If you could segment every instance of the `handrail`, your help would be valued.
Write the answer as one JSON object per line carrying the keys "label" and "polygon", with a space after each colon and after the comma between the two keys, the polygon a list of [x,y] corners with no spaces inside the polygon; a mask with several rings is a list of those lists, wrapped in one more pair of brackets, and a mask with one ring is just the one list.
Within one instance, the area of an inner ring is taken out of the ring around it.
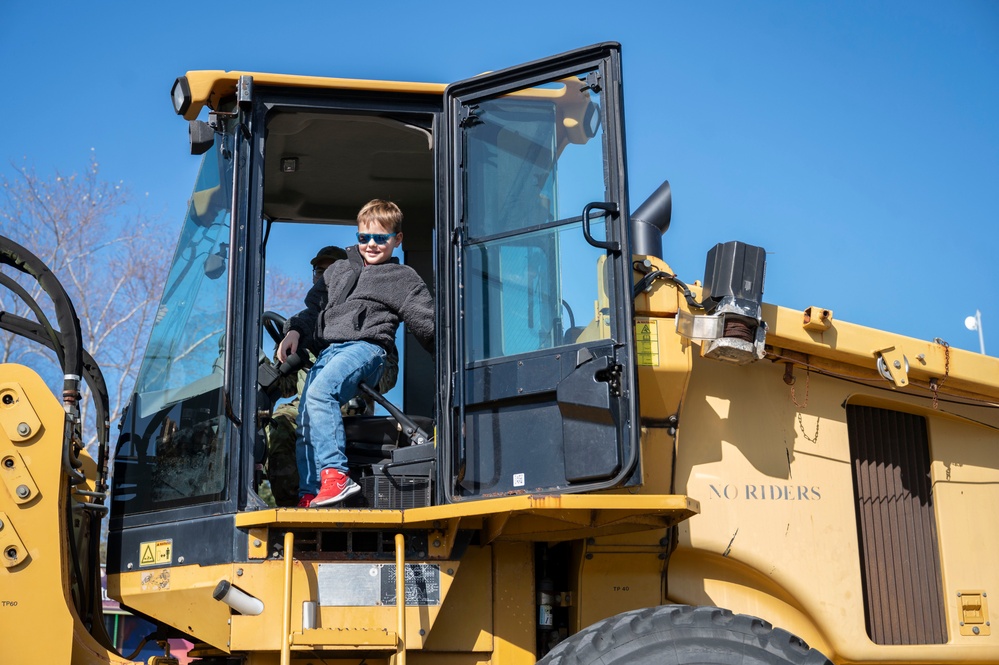
{"label": "handrail", "polygon": [[405,587],[405,540],[403,534],[397,533],[395,537],[396,571],[396,596],[397,618],[397,652],[396,665],[406,665],[406,623],[405,610],[406,606]]}
{"label": "handrail", "polygon": [[294,536],[293,532],[287,531],[284,538],[284,579],[283,602],[282,635],[280,665],[290,665],[291,629],[292,576],[293,566],[293,556]]}

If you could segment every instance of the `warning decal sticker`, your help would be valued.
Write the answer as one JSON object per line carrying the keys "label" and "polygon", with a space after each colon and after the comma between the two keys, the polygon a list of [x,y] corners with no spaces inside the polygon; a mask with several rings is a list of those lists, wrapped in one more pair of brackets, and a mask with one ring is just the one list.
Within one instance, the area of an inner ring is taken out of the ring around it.
{"label": "warning decal sticker", "polygon": [[162,565],[168,565],[172,563],[172,538],[167,540],[140,542],[140,555],[139,566]]}
{"label": "warning decal sticker", "polygon": [[635,326],[636,352],[636,361],[638,366],[659,366],[658,322],[654,320],[648,320],[636,319]]}

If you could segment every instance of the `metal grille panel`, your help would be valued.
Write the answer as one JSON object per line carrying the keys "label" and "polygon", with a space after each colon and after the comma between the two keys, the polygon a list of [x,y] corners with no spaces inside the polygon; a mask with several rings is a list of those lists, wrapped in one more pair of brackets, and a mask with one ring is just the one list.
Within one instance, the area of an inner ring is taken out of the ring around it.
{"label": "metal grille panel", "polygon": [[941,575],[930,476],[930,466],[926,419],[920,416],[872,407],[847,405],[847,419],[853,468],[868,633],[874,643],[887,645],[940,644],[947,640],[941,585]]}

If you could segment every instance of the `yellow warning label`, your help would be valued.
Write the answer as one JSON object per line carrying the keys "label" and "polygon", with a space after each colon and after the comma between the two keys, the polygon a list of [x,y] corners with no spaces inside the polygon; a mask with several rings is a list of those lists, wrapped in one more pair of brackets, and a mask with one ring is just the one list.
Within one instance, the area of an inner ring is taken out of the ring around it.
{"label": "yellow warning label", "polygon": [[172,539],[167,540],[151,541],[140,543],[140,566],[159,565],[172,563]]}
{"label": "yellow warning label", "polygon": [[658,322],[654,320],[636,319],[635,326],[636,352],[636,361],[638,366],[659,366]]}

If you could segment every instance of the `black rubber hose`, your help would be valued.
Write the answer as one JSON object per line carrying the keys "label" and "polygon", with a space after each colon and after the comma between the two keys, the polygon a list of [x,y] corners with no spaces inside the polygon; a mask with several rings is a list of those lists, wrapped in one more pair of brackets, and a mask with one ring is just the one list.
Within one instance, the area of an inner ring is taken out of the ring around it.
{"label": "black rubber hose", "polygon": [[673,275],[664,271],[655,270],[644,275],[642,279],[636,283],[633,289],[633,298],[637,298],[637,296],[648,289],[656,280],[661,279],[675,284],[681,291],[685,299],[692,308],[701,309],[706,309],[702,303],[697,302],[689,288],[686,284]]}
{"label": "black rubber hose", "polygon": [[76,401],[78,397],[79,382],[82,371],[81,334],[79,321],[71,300],[60,282],[43,262],[27,249],[8,238],[0,235],[0,262],[11,266],[35,279],[52,300],[54,307],[62,344],[65,350],[65,357],[63,365],[64,375],[64,385],[63,402]]}
{"label": "black rubber hose", "polygon": [[[81,349],[82,355],[83,378],[91,392],[95,407],[95,421],[97,425],[98,455],[97,463],[99,475],[95,489],[99,492],[106,491],[107,485],[110,426],[109,421],[109,398],[105,380],[99,367],[94,359],[85,349]],[[52,337],[42,330],[44,325],[7,312],[0,312],[0,327],[41,345],[51,348],[58,353],[58,347],[54,347]]]}
{"label": "black rubber hose", "polygon": [[39,342],[50,347],[56,354],[59,366],[64,368],[65,362],[65,353],[57,334],[44,312],[27,290],[9,276],[0,273],[0,284],[16,294],[35,315],[40,331],[44,333],[48,341]]}

